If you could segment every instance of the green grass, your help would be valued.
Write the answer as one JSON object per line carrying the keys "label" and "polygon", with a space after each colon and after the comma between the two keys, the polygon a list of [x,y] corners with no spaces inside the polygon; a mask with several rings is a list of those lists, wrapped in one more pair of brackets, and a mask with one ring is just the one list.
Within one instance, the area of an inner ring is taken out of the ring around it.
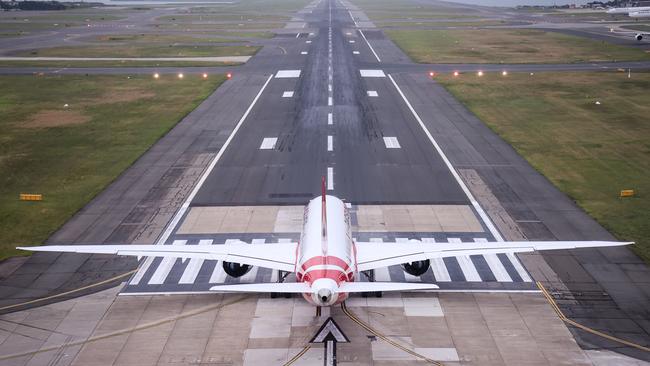
{"label": "green grass", "polygon": [[[182,80],[172,77],[161,77],[158,81],[148,76],[74,76],[0,76],[0,111],[3,117],[0,121],[0,252],[0,258],[22,254],[13,248],[17,245],[31,245],[40,243],[101,191],[144,152],[224,81],[223,75],[214,75],[205,80],[189,75]],[[40,202],[18,201],[18,193],[41,193],[45,199]],[[77,124],[60,123],[76,120]]]}
{"label": "green grass", "polygon": [[508,24],[506,21],[490,20],[466,21],[451,21],[447,22],[435,21],[425,21],[416,21],[384,22],[374,22],[376,26],[389,28],[393,27],[400,28],[415,27],[413,28],[422,27],[475,27],[496,26]]}
{"label": "green grass", "polygon": [[[650,73],[633,73],[629,80],[626,73],[606,72],[592,72],[566,73],[511,74],[504,78],[497,74],[486,74],[482,79],[470,74],[457,77],[443,76],[438,80],[484,122],[507,141],[540,172],[575,201],[588,213],[621,240],[631,240],[637,243],[633,248],[645,261],[650,262],[650,119],[650,98],[647,92],[650,87]],[[633,198],[618,198],[621,189],[634,189],[638,195]]]}
{"label": "green grass", "polygon": [[433,20],[456,19],[472,19],[481,18],[480,13],[468,9],[438,4],[425,4],[410,0],[353,0],[352,2],[363,10],[368,17],[374,21],[378,21],[394,19],[428,19]]}
{"label": "green grass", "polygon": [[221,31],[226,30],[247,29],[277,29],[285,27],[285,23],[268,23],[246,22],[239,23],[217,23],[213,24],[205,23],[198,24],[188,23],[165,23],[152,25],[154,28],[163,29],[170,29],[184,31],[206,31],[217,30]]}
{"label": "green grass", "polygon": [[193,14],[191,15],[175,15],[163,16],[156,19],[158,21],[166,22],[189,23],[214,22],[217,21],[240,21],[244,22],[253,21],[259,22],[262,21],[266,22],[287,21],[291,18],[281,15],[264,15],[242,14]]}
{"label": "green grass", "polygon": [[248,56],[253,55],[261,48],[250,46],[185,46],[137,45],[129,45],[127,46],[108,46],[56,47],[22,51],[15,53],[15,56],[56,57],[206,57],[229,56]]}
{"label": "green grass", "polygon": [[9,21],[32,22],[44,22],[63,23],[67,22],[82,23],[89,22],[111,21],[124,19],[124,17],[106,14],[76,14],[63,11],[51,11],[44,15],[31,15],[21,11],[20,14],[12,17],[3,17],[1,21],[5,22]]}
{"label": "green grass", "polygon": [[112,61],[39,61],[35,60],[17,61],[4,61],[0,60],[0,67],[45,67],[68,68],[78,68],[109,67],[197,67],[220,66],[233,66],[242,65],[242,63],[234,62],[192,61],[136,61],[132,60]]}
{"label": "green grass", "polygon": [[385,32],[396,44],[416,62],[425,63],[567,63],[609,61],[629,61],[650,60],[650,55],[642,50],[576,36],[538,30],[484,29],[480,30],[389,30]]}
{"label": "green grass", "polygon": [[138,34],[111,34],[99,35],[95,37],[96,41],[104,43],[128,43],[132,42],[139,43],[164,43],[168,44],[183,43],[217,43],[238,42],[230,38],[206,37],[196,37],[189,35],[158,34],[154,33],[142,33]]}

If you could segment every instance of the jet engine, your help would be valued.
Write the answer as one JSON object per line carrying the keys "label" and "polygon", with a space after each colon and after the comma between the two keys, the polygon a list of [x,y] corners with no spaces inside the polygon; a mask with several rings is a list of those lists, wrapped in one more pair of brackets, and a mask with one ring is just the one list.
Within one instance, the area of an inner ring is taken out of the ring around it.
{"label": "jet engine", "polygon": [[236,278],[240,277],[244,275],[249,272],[252,268],[252,266],[238,263],[224,261],[223,264],[223,268],[226,273],[230,276]]}
{"label": "jet engine", "polygon": [[411,262],[409,263],[405,263],[401,265],[404,271],[409,274],[415,276],[419,276],[423,275],[429,268],[430,266],[430,262],[427,258],[427,260]]}
{"label": "jet engine", "polygon": [[641,41],[643,38],[643,34],[639,33],[635,35],[635,39],[638,41]]}

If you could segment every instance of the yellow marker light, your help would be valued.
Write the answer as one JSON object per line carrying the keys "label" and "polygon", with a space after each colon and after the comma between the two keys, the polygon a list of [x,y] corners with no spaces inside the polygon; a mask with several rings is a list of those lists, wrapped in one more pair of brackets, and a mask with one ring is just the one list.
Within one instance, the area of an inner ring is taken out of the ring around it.
{"label": "yellow marker light", "polygon": [[25,201],[40,201],[43,199],[41,194],[28,194],[22,193],[19,195],[19,199]]}
{"label": "yellow marker light", "polygon": [[205,80],[206,79],[208,78],[208,74],[207,73],[203,73],[202,76]]}
{"label": "yellow marker light", "polygon": [[627,189],[629,190],[621,190],[620,193],[620,197],[633,197],[635,195],[635,191],[633,190]]}
{"label": "yellow marker light", "polygon": [[184,76],[183,73],[179,73],[178,76],[179,79],[183,79]]}
{"label": "yellow marker light", "polygon": [[160,75],[158,73],[154,73],[153,75],[154,79],[159,79]]}
{"label": "yellow marker light", "polygon": [[483,76],[484,72],[483,74],[483,71],[478,71],[477,75],[480,77]]}

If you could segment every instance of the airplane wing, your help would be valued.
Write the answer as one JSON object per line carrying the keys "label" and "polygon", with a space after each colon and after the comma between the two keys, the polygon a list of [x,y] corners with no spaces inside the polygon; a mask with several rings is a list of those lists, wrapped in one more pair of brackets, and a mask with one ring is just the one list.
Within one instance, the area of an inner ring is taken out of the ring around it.
{"label": "airplane wing", "polygon": [[[313,291],[307,283],[301,282],[285,283],[236,284],[232,285],[219,285],[211,287],[210,290],[216,292],[238,292],[249,293],[253,292],[264,293],[269,293],[273,292],[280,293],[310,293]],[[437,285],[421,283],[405,283],[383,282],[342,282],[337,292],[348,293],[387,291],[407,291],[434,290],[439,288]]]}
{"label": "airplane wing", "polygon": [[94,245],[62,245],[23,247],[18,247],[17,249],[32,251],[61,252],[104,254],[144,257],[168,257],[185,259],[190,258],[197,258],[209,260],[219,260],[286,271],[293,272],[295,267],[296,243],[258,244],[250,244],[241,242],[225,245]]}
{"label": "airplane wing", "polygon": [[394,243],[356,242],[358,271],[361,271],[435,258],[439,258],[468,255],[528,252],[539,250],[574,249],[583,248],[615,246],[633,244],[632,242],[590,241],[528,241],[494,242],[450,243],[424,243],[417,240],[411,240],[403,243]]}

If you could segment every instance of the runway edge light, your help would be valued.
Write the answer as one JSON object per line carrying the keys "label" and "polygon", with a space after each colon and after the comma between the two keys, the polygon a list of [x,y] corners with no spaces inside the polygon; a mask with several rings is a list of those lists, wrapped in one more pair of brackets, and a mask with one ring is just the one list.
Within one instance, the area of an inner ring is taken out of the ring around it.
{"label": "runway edge light", "polygon": [[620,196],[621,198],[626,197],[634,197],[635,195],[635,191],[631,189],[627,189],[625,190],[621,190],[620,192]]}
{"label": "runway edge light", "polygon": [[232,77],[232,73],[228,72],[226,75],[227,79],[231,79]]}
{"label": "runway edge light", "polygon": [[20,193],[19,195],[19,199],[23,201],[42,201],[42,199],[43,199],[41,194],[32,194]]}

